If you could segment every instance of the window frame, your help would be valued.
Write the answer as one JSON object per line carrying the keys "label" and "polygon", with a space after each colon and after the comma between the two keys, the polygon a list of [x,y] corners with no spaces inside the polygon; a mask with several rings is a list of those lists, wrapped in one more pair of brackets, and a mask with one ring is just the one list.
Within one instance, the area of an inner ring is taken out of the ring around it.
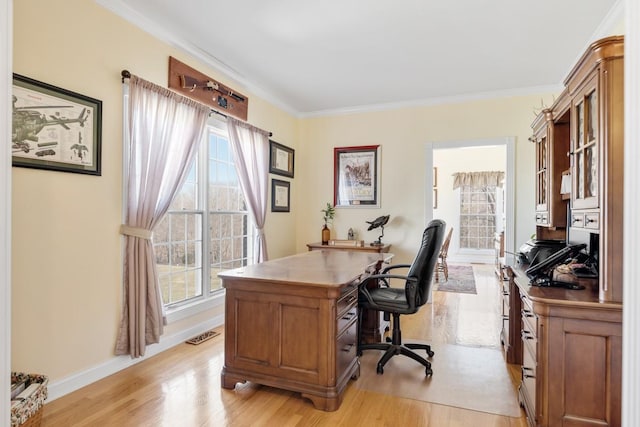
{"label": "window frame", "polygon": [[[457,204],[459,230],[458,237],[458,249],[461,254],[466,254],[475,253],[480,254],[491,253],[494,249],[494,235],[497,229],[498,231],[499,213],[498,204],[500,201],[498,195],[498,187],[493,186],[494,202],[494,210],[493,214],[463,214],[462,210],[463,194],[465,188],[470,188],[472,193],[479,193],[480,191],[473,191],[473,187],[466,185],[467,186],[462,186],[457,190],[458,196],[458,206]],[[462,246],[463,223],[461,218],[464,216],[474,216],[472,215],[487,217],[493,217],[494,223],[494,231],[490,235],[485,237],[489,242],[489,246],[485,248],[475,248],[464,246]]]}
{"label": "window frame", "polygon": [[[211,253],[211,215],[213,211],[209,206],[208,196],[210,155],[209,151],[210,143],[210,135],[213,133],[228,140],[227,124],[212,117],[208,122],[201,142],[198,148],[197,159],[197,170],[196,174],[197,188],[196,196],[198,200],[194,209],[187,209],[175,212],[181,214],[192,214],[200,215],[200,224],[199,237],[201,245],[201,278],[200,282],[201,294],[182,301],[171,303],[163,303],[163,305],[168,323],[186,318],[224,304],[225,289],[221,287],[217,289],[211,290],[212,275],[212,268],[210,259]],[[246,211],[243,212],[247,219],[246,242],[247,265],[254,263],[252,247],[255,227],[252,217],[245,202]],[[237,213],[244,211],[215,211],[222,214]]]}

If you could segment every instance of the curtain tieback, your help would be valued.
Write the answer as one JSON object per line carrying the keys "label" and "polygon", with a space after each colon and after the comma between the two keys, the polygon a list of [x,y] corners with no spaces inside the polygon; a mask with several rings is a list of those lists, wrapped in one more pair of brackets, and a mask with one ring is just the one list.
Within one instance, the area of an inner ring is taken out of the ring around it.
{"label": "curtain tieback", "polygon": [[153,232],[150,230],[142,228],[130,226],[123,224],[120,227],[120,234],[136,237],[144,239],[151,240],[153,236]]}

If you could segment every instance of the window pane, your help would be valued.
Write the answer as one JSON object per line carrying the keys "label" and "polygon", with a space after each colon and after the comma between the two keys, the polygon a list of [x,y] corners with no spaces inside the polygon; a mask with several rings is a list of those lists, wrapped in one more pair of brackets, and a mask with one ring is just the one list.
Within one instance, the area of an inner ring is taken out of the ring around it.
{"label": "window pane", "polygon": [[[192,298],[201,298],[211,292],[221,289],[221,283],[217,276],[218,271],[244,266],[249,263],[248,233],[251,229],[245,202],[239,183],[228,139],[213,128],[208,128],[203,154],[208,151],[208,155],[203,161],[195,160],[186,180],[173,201],[168,212],[155,229],[153,239],[163,303],[167,305],[180,303]],[[201,191],[201,178],[205,188]],[[203,166],[202,172],[198,166]]]}
{"label": "window pane", "polygon": [[495,216],[496,208],[496,199],[495,195],[496,189],[494,186],[486,187],[478,187],[462,186],[460,192],[460,248],[471,249],[492,249],[494,244],[493,239],[496,227],[496,220]]}

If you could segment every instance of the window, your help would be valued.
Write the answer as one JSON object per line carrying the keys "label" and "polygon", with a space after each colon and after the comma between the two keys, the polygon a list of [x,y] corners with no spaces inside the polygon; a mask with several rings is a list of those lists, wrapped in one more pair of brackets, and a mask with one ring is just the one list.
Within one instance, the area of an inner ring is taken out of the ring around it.
{"label": "window", "polygon": [[460,249],[494,249],[494,234],[496,230],[496,186],[474,186],[464,185],[460,187]]}
{"label": "window", "polygon": [[203,143],[192,168],[181,190],[172,203],[167,214],[155,229],[153,240],[162,295],[165,307],[175,307],[195,299],[205,299],[221,291],[221,283],[216,274],[220,271],[252,264],[250,245],[252,241],[249,231],[253,229],[236,172],[226,131],[212,125],[207,128]]}

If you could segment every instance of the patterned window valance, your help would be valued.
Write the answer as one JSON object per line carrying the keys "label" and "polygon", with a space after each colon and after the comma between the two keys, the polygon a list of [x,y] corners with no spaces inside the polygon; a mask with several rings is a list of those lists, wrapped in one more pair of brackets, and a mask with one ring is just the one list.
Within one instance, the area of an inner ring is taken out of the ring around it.
{"label": "patterned window valance", "polygon": [[478,172],[458,172],[453,174],[454,179],[453,188],[454,190],[463,186],[482,187],[491,186],[502,187],[505,173],[502,171],[482,171]]}

